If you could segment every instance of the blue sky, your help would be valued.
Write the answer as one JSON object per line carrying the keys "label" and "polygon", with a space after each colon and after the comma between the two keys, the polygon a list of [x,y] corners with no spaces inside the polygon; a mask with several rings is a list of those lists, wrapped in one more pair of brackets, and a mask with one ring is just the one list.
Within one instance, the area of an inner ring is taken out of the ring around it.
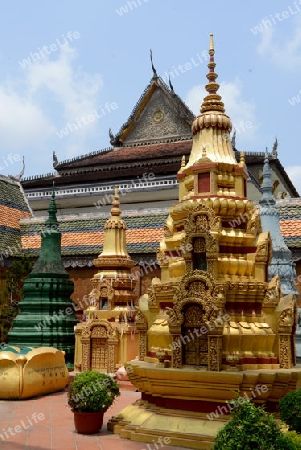
{"label": "blue sky", "polygon": [[235,0],[208,2],[197,0],[106,0],[23,1],[11,0],[0,4],[0,174],[18,174],[22,169],[21,157],[25,157],[25,176],[52,172],[52,154],[54,150],[59,161],[110,146],[108,132],[110,127],[115,134],[124,123],[152,76],[149,52],[152,48],[154,64],[159,75],[164,76],[170,71],[174,89],[197,115],[204,95],[204,85],[206,81],[209,34],[214,33],[218,79],[226,110],[237,130],[237,148],[247,151],[264,151],[266,147],[271,151],[276,135],[279,143],[278,156],[301,194],[301,167],[299,138],[301,111],[301,0],[274,0],[247,2]]}

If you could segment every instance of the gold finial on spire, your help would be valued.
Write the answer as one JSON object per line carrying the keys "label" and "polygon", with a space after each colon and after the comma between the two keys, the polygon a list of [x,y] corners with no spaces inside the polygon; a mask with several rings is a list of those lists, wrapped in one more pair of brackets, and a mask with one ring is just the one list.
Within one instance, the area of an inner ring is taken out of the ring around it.
{"label": "gold finial on spire", "polygon": [[213,50],[214,52],[214,41],[213,36],[214,36],[212,32],[210,35],[210,44],[209,51]]}
{"label": "gold finial on spire", "polygon": [[205,158],[206,156],[206,147],[207,146],[203,145],[202,152],[202,158]]}
{"label": "gold finial on spire", "polygon": [[118,191],[119,186],[117,185],[115,185],[114,188],[114,199],[112,203],[111,215],[114,216],[120,216],[121,212],[120,208],[120,203]]}
{"label": "gold finial on spire", "polygon": [[185,157],[185,155],[182,156],[181,164],[181,168],[184,168],[186,164]]}
{"label": "gold finial on spire", "polygon": [[205,87],[209,95],[204,98],[201,108],[201,113],[204,113],[208,111],[216,111],[220,112],[225,113],[224,104],[221,100],[221,96],[217,94],[218,88],[219,90],[219,85],[216,81],[218,75],[214,71],[216,64],[214,60],[214,56],[215,52],[214,47],[213,33],[210,34],[210,39],[209,52],[210,60],[208,64],[209,73],[207,74],[207,78],[209,82]]}

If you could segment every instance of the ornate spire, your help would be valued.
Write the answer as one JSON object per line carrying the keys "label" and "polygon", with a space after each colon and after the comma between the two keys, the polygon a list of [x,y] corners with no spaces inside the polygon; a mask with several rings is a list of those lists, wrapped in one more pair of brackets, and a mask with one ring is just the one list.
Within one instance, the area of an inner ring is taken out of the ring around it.
{"label": "ornate spire", "polygon": [[57,216],[56,218],[57,209],[55,199],[54,183],[53,182],[52,196],[51,200],[49,204],[48,211],[48,218],[45,223],[47,229],[48,228],[53,229],[57,229],[58,225]]}
{"label": "ornate spire", "polygon": [[274,204],[276,203],[275,199],[273,195],[273,185],[271,177],[271,170],[269,164],[269,159],[268,152],[266,149],[265,156],[263,170],[263,181],[261,186],[262,194],[263,194],[261,200],[258,202],[261,204]]}
{"label": "ornate spire", "polygon": [[263,170],[263,181],[261,186],[262,190],[262,197],[259,201],[260,205],[260,213],[263,232],[269,231],[272,243],[272,259],[268,269],[269,281],[276,275],[280,275],[282,290],[284,295],[291,294],[298,294],[293,284],[293,282],[296,277],[295,267],[292,258],[291,252],[288,248],[280,231],[279,218],[279,213],[276,206],[276,200],[272,193],[273,185],[271,177],[271,171],[269,163],[268,151],[266,151]]}
{"label": "ornate spire", "polygon": [[221,96],[216,93],[220,87],[216,80],[218,76],[214,71],[216,64],[214,60],[214,56],[215,52],[214,47],[213,35],[211,32],[210,37],[210,43],[209,52],[210,60],[208,64],[209,72],[207,75],[209,82],[205,87],[205,88],[209,94],[204,98],[203,103],[201,107],[201,113],[208,111],[219,111],[225,113],[224,103],[221,100]]}
{"label": "ornate spire", "polygon": [[225,114],[224,104],[221,100],[221,96],[216,93],[219,88],[219,84],[215,81],[218,75],[214,71],[215,66],[214,57],[215,50],[214,49],[213,34],[210,34],[210,41],[209,52],[210,60],[208,64],[209,71],[207,78],[209,82],[206,86],[208,94],[204,99],[201,108],[201,114],[196,117],[192,125],[192,132],[194,136],[193,144],[189,160],[187,167],[191,166],[198,162],[202,157],[203,146],[205,145],[206,149],[206,156],[213,162],[236,164],[236,158],[230,142],[230,133],[232,129],[232,125],[230,117]]}
{"label": "ornate spire", "polygon": [[112,203],[111,214],[113,216],[120,216],[121,214],[120,203],[118,191],[118,185],[115,185],[114,188],[114,199]]}
{"label": "ornate spire", "polygon": [[121,215],[120,202],[118,192],[118,186],[115,186],[114,198],[112,203],[111,214],[110,218],[106,222],[104,228],[104,236],[103,251],[94,261],[94,265],[100,268],[107,267],[107,266],[116,268],[120,266],[128,267],[132,267],[133,263],[127,252],[126,239],[126,222],[119,216]]}
{"label": "ornate spire", "polygon": [[59,223],[56,216],[57,210],[55,199],[54,182],[53,184],[52,196],[48,210],[48,218],[45,223],[46,227],[41,234],[42,242],[39,257],[33,269],[32,273],[51,273],[68,275],[63,265],[61,257],[61,234],[58,230]]}

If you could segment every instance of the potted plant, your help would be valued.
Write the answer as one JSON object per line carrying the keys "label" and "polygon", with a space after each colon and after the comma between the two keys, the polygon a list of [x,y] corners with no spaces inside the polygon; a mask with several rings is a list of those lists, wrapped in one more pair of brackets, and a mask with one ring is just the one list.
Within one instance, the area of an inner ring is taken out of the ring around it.
{"label": "potted plant", "polygon": [[113,403],[115,398],[120,395],[119,387],[110,375],[94,371],[85,371],[76,375],[68,388],[67,396],[68,400],[68,404],[71,408],[74,415],[74,422],[75,428],[79,433],[86,434],[92,434],[97,432],[101,429],[103,422],[103,415]]}

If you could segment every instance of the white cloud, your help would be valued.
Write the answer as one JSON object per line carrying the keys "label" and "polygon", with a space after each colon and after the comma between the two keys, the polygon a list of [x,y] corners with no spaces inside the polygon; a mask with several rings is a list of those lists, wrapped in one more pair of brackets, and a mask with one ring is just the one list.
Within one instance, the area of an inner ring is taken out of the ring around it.
{"label": "white cloud", "polygon": [[[70,122],[75,122],[76,118],[86,117],[99,107],[98,94],[104,84],[99,74],[89,75],[75,65],[77,54],[76,50],[64,44],[51,58],[56,57],[51,61],[50,56],[46,56],[35,62],[30,61],[23,69],[20,77],[8,80],[0,84],[0,145],[3,162],[8,154],[12,152],[25,156],[27,174],[31,166],[38,161],[46,164],[54,146],[59,148],[63,146],[65,154],[69,157],[84,152],[86,138],[96,129],[97,120],[79,128],[61,140],[56,133]],[[51,160],[48,168],[51,170]],[[13,170],[10,166],[7,170]]]}
{"label": "white cloud", "polygon": [[44,115],[42,110],[39,105],[34,102],[26,95],[22,96],[12,90],[5,84],[0,87],[0,144],[2,149],[11,150],[22,152],[22,148],[31,144],[40,145],[55,132],[55,128],[49,119]]}
{"label": "white cloud", "polygon": [[[234,127],[237,132],[237,143],[240,144],[240,138],[245,142],[252,142],[255,138],[255,131],[258,127],[255,116],[255,106],[254,104],[243,99],[242,92],[243,86],[241,81],[238,77],[234,82],[222,82],[218,92],[221,96],[225,106],[226,114],[230,116],[234,131]],[[186,96],[185,101],[195,115],[199,114],[201,104],[204,97],[208,94],[204,86],[194,86],[188,93]]]}
{"label": "white cloud", "polygon": [[285,169],[289,177],[290,178],[299,194],[301,194],[301,166],[288,166],[290,167],[286,167]]}
{"label": "white cloud", "polygon": [[261,56],[265,57],[268,61],[285,69],[292,70],[301,67],[301,17],[294,19],[289,18],[291,27],[286,31],[287,35],[283,34],[279,24],[272,26],[274,27],[267,28],[261,32],[261,40],[257,47],[257,51]]}
{"label": "white cloud", "polygon": [[[86,118],[99,108],[98,94],[103,85],[102,77],[98,74],[92,75],[86,73],[80,68],[74,70],[72,66],[77,56],[76,50],[64,44],[58,59],[54,61],[44,58],[33,64],[27,67],[29,92],[33,96],[38,95],[39,91],[46,88],[51,94],[53,98],[61,107],[63,111],[57,131],[64,128],[70,123],[75,123],[83,117]],[[70,132],[65,138],[67,149],[67,153],[70,157],[83,151],[85,139],[89,136],[96,127],[96,121],[87,122],[86,126],[84,123],[74,132]]]}

